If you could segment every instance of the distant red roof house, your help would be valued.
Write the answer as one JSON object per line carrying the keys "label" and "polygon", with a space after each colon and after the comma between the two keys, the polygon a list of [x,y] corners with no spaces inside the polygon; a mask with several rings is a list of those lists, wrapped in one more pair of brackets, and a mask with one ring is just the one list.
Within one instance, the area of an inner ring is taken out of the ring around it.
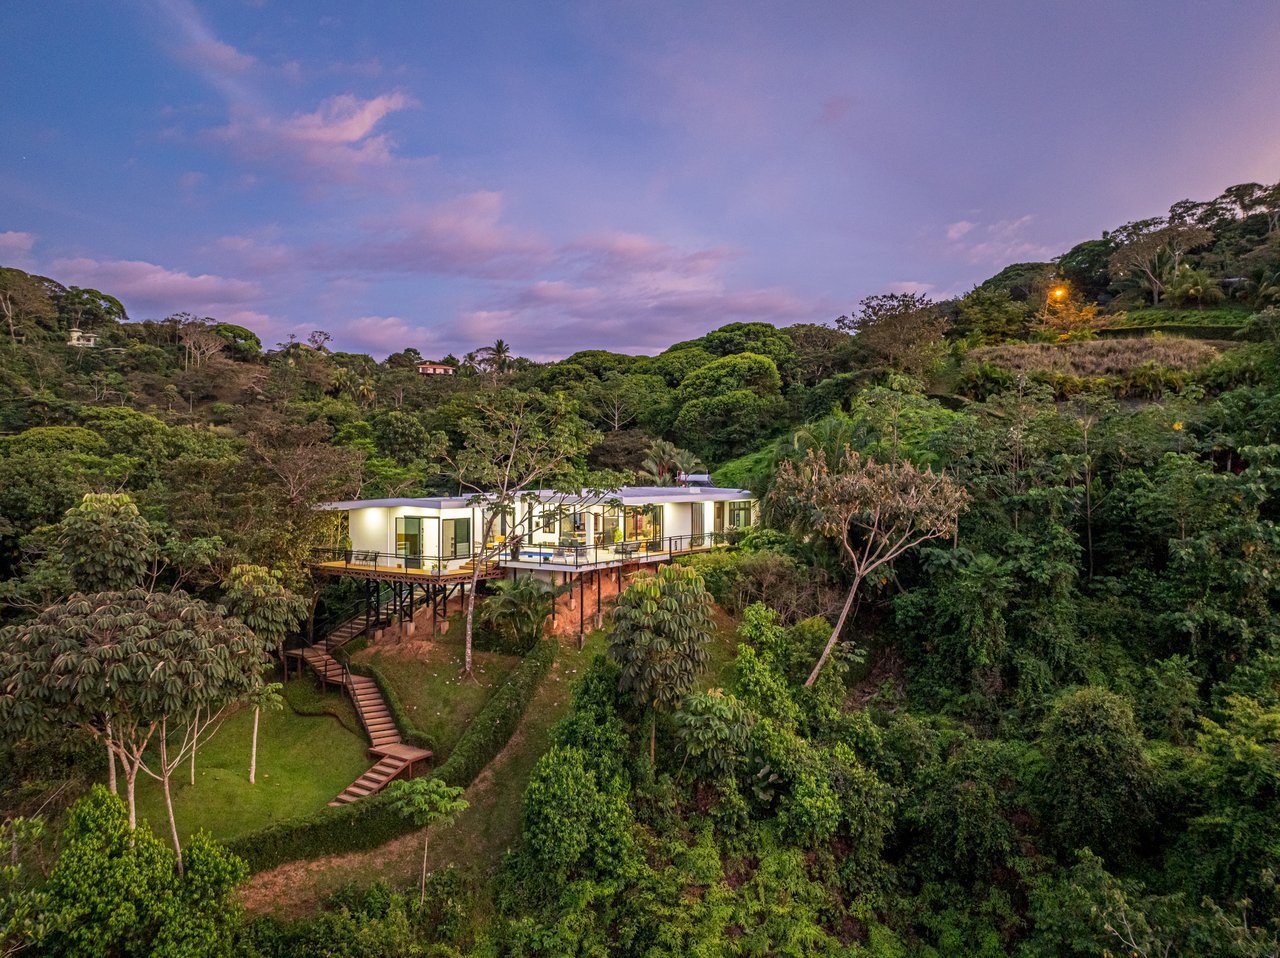
{"label": "distant red roof house", "polygon": [[417,364],[417,370],[420,375],[455,375],[455,367],[443,363],[425,362]]}

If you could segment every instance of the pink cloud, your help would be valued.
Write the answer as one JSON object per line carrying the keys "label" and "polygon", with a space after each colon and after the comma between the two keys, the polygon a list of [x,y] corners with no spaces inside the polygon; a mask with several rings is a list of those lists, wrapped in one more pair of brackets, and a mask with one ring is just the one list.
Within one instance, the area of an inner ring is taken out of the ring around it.
{"label": "pink cloud", "polygon": [[100,289],[120,299],[130,311],[157,314],[185,311],[214,314],[259,299],[262,295],[261,287],[251,282],[208,274],[195,275],[168,269],[145,261],[115,260],[97,260],[88,258],[54,260],[48,269],[64,283]]}
{"label": "pink cloud", "polygon": [[781,325],[803,321],[820,321],[832,314],[829,306],[804,302],[782,289],[727,290],[720,286],[698,290],[664,289],[627,283],[613,288],[578,288],[567,282],[538,282],[486,308],[465,313],[450,331],[448,341],[457,349],[467,342],[487,342],[498,336],[510,340],[518,351],[539,358],[555,358],[583,348],[604,348],[636,352],[658,351],[679,340],[695,337],[723,324],[735,321],[763,321]]}
{"label": "pink cloud", "polygon": [[375,354],[384,354],[401,350],[409,346],[424,350],[436,343],[438,332],[422,325],[417,325],[397,316],[382,316],[370,315],[351,320],[344,331],[344,339],[352,341],[358,346]]}
{"label": "pink cloud", "polygon": [[927,294],[934,288],[933,284],[916,281],[901,281],[888,284],[887,290],[892,293],[902,293]]}
{"label": "pink cloud", "polygon": [[951,224],[947,229],[947,237],[951,244],[951,250],[975,264],[1002,266],[1014,261],[1046,260],[1058,254],[1059,250],[1028,238],[1026,234],[1034,216],[1026,215],[1016,219],[1008,219],[986,224],[975,224],[967,221]]}
{"label": "pink cloud", "polygon": [[[295,250],[288,246],[257,235],[231,235],[218,238],[211,246],[211,252],[237,272],[260,276],[277,275],[295,269],[299,264],[299,258]],[[268,236],[274,231],[267,230]]]}
{"label": "pink cloud", "polygon": [[414,101],[403,93],[388,93],[366,100],[348,93],[328,98],[314,111],[281,119],[265,111],[241,109],[231,123],[212,132],[216,138],[231,145],[243,155],[253,160],[274,163],[295,174],[321,172],[339,179],[350,179],[369,167],[384,166],[394,160],[394,140],[387,134],[376,130],[389,115],[414,105]]}
{"label": "pink cloud", "polygon": [[20,267],[30,267],[32,263],[30,256],[35,240],[35,235],[29,232],[17,231],[0,232],[0,265],[4,265],[6,260],[10,264],[14,264]]}
{"label": "pink cloud", "polygon": [[551,244],[533,233],[503,222],[503,194],[495,192],[476,192],[436,206],[415,206],[394,215],[368,220],[364,225],[364,238],[355,244],[323,247],[314,251],[318,259],[335,267],[356,267],[362,270],[498,278],[532,277],[539,268],[550,263]]}
{"label": "pink cloud", "polygon": [[563,248],[562,255],[571,265],[575,263],[581,267],[584,276],[611,279],[621,275],[664,274],[688,277],[708,276],[716,272],[730,256],[730,251],[719,247],[685,252],[655,238],[641,234],[618,231],[591,234]]}

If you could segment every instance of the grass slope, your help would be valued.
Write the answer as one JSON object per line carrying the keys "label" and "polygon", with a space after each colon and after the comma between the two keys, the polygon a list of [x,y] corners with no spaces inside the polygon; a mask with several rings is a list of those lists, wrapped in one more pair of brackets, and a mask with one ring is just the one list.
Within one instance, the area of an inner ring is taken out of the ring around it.
{"label": "grass slope", "polygon": [[365,648],[353,657],[354,661],[367,663],[380,670],[390,683],[412,723],[432,739],[436,766],[446,760],[469,723],[476,716],[521,660],[518,656],[481,652],[473,652],[474,679],[461,677],[463,654],[461,631],[451,629],[448,635],[438,637],[427,643],[414,643],[402,649],[394,646]]}
{"label": "grass slope", "polygon": [[[188,837],[203,828],[219,839],[228,839],[259,829],[272,822],[309,814],[321,808],[368,768],[371,761],[366,757],[367,741],[330,715],[300,716],[287,706],[282,711],[262,712],[258,748],[257,785],[247,783],[253,712],[245,708],[228,719],[197,755],[195,787],[190,785],[188,765],[175,772],[173,794],[180,835]],[[138,784],[139,812],[159,835],[168,835],[168,822],[160,783],[141,779]],[[351,706],[335,693],[328,694],[334,708]],[[289,684],[310,683],[305,677]],[[353,711],[346,721],[357,723]]]}
{"label": "grass slope", "polygon": [[1016,343],[976,348],[969,351],[966,357],[970,362],[987,363],[1019,372],[1048,371],[1079,376],[1114,376],[1123,375],[1149,362],[1163,368],[1178,370],[1199,369],[1221,355],[1216,348],[1204,342],[1172,336],[1151,338],[1092,340],[1058,343]]}
{"label": "grass slope", "polygon": [[[597,654],[604,654],[609,643],[605,631],[589,632],[581,652],[571,640],[561,640],[556,660],[508,744],[465,792],[469,806],[452,827],[428,829],[430,869],[454,865],[475,888],[490,889],[488,880],[504,853],[519,841],[523,794],[533,769],[548,745],[550,728],[568,709],[573,684]],[[364,885],[379,879],[399,885],[411,885],[420,867],[423,832],[414,832],[373,851],[334,856],[316,861],[291,863],[253,876],[240,896],[250,910],[294,917],[316,909],[339,888],[352,880]],[[731,680],[737,644],[737,620],[717,609],[708,666],[698,684],[700,688],[725,686]],[[479,908],[486,908],[482,894]]]}

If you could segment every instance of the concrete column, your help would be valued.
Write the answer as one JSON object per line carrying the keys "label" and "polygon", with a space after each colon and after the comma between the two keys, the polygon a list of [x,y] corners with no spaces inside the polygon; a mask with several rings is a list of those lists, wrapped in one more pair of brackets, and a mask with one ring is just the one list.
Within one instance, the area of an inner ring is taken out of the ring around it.
{"label": "concrete column", "polygon": [[596,512],[588,510],[585,514],[585,530],[586,540],[585,544],[589,547],[594,547],[596,540]]}

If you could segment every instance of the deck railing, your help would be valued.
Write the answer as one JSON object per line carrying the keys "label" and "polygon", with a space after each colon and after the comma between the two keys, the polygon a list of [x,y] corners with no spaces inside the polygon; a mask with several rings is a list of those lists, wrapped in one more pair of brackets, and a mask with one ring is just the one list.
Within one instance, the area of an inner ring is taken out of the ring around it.
{"label": "deck railing", "polygon": [[[671,556],[703,551],[731,544],[741,536],[741,529],[675,536],[642,537],[628,540],[601,542],[592,545],[564,539],[561,544],[526,542],[514,546],[509,542],[476,551],[477,561],[494,562],[519,568],[546,567],[558,570],[617,565],[659,560]],[[314,549],[311,562],[331,568],[338,566],[364,572],[421,572],[425,575],[442,575],[450,573],[447,564],[455,560],[433,556],[418,556],[359,550]]]}

